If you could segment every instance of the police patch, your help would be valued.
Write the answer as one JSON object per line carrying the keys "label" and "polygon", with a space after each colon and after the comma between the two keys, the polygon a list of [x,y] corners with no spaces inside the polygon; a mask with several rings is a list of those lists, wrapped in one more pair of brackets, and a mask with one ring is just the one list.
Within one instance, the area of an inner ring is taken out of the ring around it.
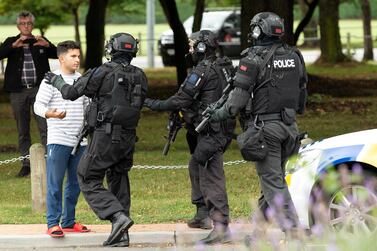
{"label": "police patch", "polygon": [[247,71],[248,67],[244,65],[242,65],[238,68],[242,71]]}
{"label": "police patch", "polygon": [[187,82],[188,83],[192,85],[196,85],[199,79],[199,75],[195,74],[197,73],[192,73],[189,77],[188,75]]}

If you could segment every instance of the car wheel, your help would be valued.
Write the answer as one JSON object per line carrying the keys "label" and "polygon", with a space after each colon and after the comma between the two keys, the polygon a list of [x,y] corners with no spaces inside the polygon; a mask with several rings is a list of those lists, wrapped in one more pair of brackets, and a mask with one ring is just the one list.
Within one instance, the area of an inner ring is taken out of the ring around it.
{"label": "car wheel", "polygon": [[341,189],[332,196],[329,202],[328,208],[330,225],[334,230],[341,232],[357,233],[361,231],[368,234],[376,231],[377,227],[377,198],[374,192],[362,185],[351,185]]}
{"label": "car wheel", "polygon": [[[339,168],[333,173],[329,172],[323,175],[321,181],[313,189],[311,198],[312,204],[310,207],[311,223],[311,227],[321,225],[326,225],[336,232],[356,233],[361,232],[368,234],[377,232],[377,214],[376,173],[365,170],[356,175],[350,172],[349,166],[345,166]],[[328,187],[337,183],[337,188],[328,189]],[[330,176],[330,182],[325,180]]]}

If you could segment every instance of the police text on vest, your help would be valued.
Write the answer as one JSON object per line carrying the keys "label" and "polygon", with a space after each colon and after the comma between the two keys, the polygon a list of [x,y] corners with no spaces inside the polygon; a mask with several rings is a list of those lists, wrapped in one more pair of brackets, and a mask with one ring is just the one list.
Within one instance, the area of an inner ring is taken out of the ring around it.
{"label": "police text on vest", "polygon": [[286,59],[284,60],[274,60],[274,64],[273,62],[274,68],[295,68],[295,63],[294,59]]}

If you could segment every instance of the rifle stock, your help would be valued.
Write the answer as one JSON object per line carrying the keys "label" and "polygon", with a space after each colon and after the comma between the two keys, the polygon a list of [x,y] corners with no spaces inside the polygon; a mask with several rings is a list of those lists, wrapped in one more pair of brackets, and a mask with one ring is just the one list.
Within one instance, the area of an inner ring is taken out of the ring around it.
{"label": "rifle stock", "polygon": [[229,94],[231,90],[231,84],[229,84],[224,88],[223,93],[223,94],[219,100],[214,103],[209,105],[202,113],[203,118],[199,125],[195,128],[195,131],[199,133],[199,132],[203,130],[203,129],[209,122],[212,115],[214,111],[221,108],[225,103],[228,98]]}
{"label": "rifle stock", "polygon": [[84,122],[83,126],[81,127],[80,132],[78,136],[78,138],[74,147],[72,151],[71,150],[71,155],[76,155],[77,152],[84,137],[87,136],[88,132],[88,128],[86,123]]}
{"label": "rifle stock", "polygon": [[172,144],[175,140],[178,132],[182,127],[182,122],[180,116],[179,111],[173,111],[169,116],[168,128],[169,132],[168,131],[168,136],[166,137],[167,141],[164,146],[162,154],[165,156],[168,154],[170,148],[171,142]]}

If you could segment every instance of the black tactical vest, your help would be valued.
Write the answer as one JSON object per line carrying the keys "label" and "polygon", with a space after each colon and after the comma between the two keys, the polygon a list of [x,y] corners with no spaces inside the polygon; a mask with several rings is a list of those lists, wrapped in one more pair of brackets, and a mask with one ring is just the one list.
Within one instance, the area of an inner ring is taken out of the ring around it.
{"label": "black tactical vest", "polygon": [[[194,101],[190,107],[183,110],[184,119],[186,123],[196,126],[201,122],[202,118],[201,113],[206,109],[208,105],[217,101],[222,95],[223,90],[227,85],[229,80],[233,77],[234,73],[234,68],[232,64],[231,60],[226,57],[217,57],[214,61],[204,60],[199,63],[198,67],[194,68],[193,71],[196,74],[203,77],[200,83],[194,89],[189,85],[185,85],[182,90],[194,96]],[[210,122],[209,124],[213,131],[219,132],[222,124],[218,122]],[[211,78],[212,80],[215,73],[218,81],[209,81]]]}
{"label": "black tactical vest", "polygon": [[101,121],[101,116],[105,122],[111,122],[112,125],[121,125],[123,129],[136,129],[140,116],[140,110],[142,106],[142,79],[136,67],[126,64],[119,64],[114,62],[110,62],[103,65],[105,67],[104,70],[108,72],[104,78],[103,83],[99,91],[98,99],[99,107],[98,117]]}
{"label": "black tactical vest", "polygon": [[[259,73],[257,77],[256,83],[252,91],[252,114],[260,114],[279,113],[285,108],[291,108],[297,111],[298,109],[298,102],[300,94],[300,67],[303,67],[299,57],[293,49],[287,46],[280,46],[275,52],[264,68],[259,69]],[[267,53],[265,52],[261,57],[265,57]]]}

